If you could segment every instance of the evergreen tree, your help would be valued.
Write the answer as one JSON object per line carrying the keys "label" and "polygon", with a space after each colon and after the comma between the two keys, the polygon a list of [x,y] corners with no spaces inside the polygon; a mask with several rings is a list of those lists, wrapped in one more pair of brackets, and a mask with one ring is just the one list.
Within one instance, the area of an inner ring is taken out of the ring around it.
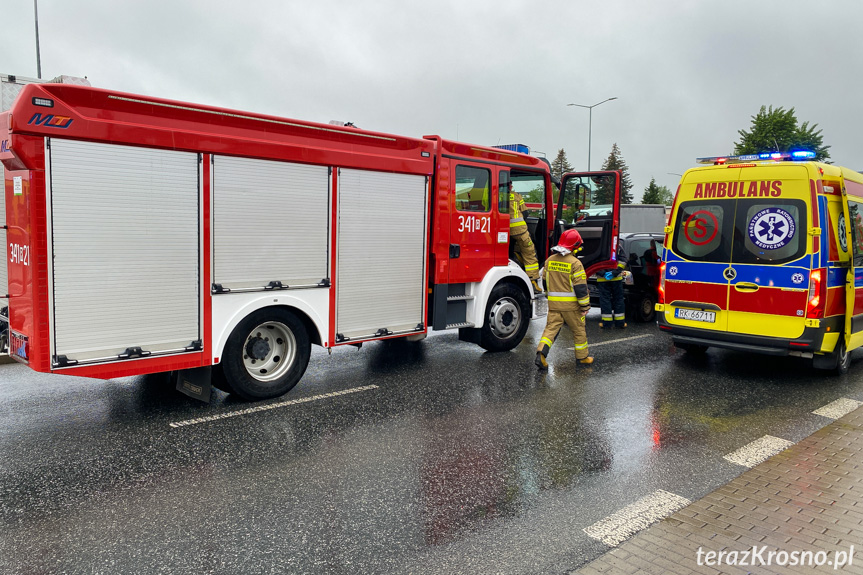
{"label": "evergreen tree", "polygon": [[830,156],[828,150],[831,146],[824,146],[820,128],[816,131],[817,123],[810,126],[807,121],[799,125],[793,108],[786,110],[781,107],[775,108],[762,106],[758,114],[752,117],[751,131],[739,130],[740,141],[735,143],[734,150],[735,155],[768,152],[776,152],[811,151],[816,153],[815,159],[819,161],[828,161]]}
{"label": "evergreen tree", "polygon": [[564,149],[559,149],[557,155],[551,165],[553,175],[560,179],[564,173],[573,171],[573,167],[568,162]]}
{"label": "evergreen tree", "polygon": [[[621,172],[620,191],[620,204],[628,204],[632,203],[632,196],[631,191],[633,186],[628,171],[628,167],[623,159],[620,150],[615,142],[608,158],[603,162],[602,170],[617,170]],[[597,193],[597,204],[611,204],[613,201],[613,190],[608,186],[601,186]]]}
{"label": "evergreen tree", "polygon": [[665,186],[660,186],[655,183],[655,178],[651,178],[650,184],[645,188],[641,204],[656,204],[671,205],[673,198],[673,196],[670,190]]}

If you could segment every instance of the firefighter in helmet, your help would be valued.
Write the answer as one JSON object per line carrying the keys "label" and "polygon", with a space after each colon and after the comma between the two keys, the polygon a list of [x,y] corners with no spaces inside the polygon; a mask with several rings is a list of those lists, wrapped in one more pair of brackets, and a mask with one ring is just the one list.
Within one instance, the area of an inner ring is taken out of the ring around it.
{"label": "firefighter in helmet", "polygon": [[539,273],[539,267],[535,247],[531,239],[524,216],[525,203],[521,195],[513,190],[513,183],[509,180],[509,193],[510,237],[514,247],[516,255],[521,261],[527,274],[531,281],[535,294],[542,291],[538,285]]}
{"label": "firefighter in helmet", "polygon": [[575,253],[581,249],[583,241],[578,231],[570,228],[562,234],[557,246],[552,248],[552,254],[546,261],[543,274],[548,298],[548,307],[547,324],[538,347],[535,362],[540,369],[547,369],[548,365],[546,358],[562,326],[565,322],[573,332],[576,358],[579,364],[591,364],[595,360],[589,355],[585,324],[585,316],[590,308],[590,300],[585,271],[581,262],[576,258]]}

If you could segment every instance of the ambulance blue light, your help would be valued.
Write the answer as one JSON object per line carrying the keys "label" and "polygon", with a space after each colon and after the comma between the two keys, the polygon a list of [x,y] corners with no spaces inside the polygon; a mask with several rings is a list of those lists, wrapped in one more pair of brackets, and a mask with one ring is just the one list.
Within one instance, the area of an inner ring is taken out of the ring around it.
{"label": "ambulance blue light", "polygon": [[804,159],[813,158],[817,155],[811,151],[796,151],[791,153],[794,159]]}

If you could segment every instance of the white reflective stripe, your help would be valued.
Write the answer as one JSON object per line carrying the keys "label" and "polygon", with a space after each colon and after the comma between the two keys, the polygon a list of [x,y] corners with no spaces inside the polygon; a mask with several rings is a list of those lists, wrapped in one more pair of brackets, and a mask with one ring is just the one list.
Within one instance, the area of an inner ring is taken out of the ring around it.
{"label": "white reflective stripe", "polygon": [[511,226],[512,224],[525,221],[524,218],[518,217],[520,218],[512,218],[510,221]]}
{"label": "white reflective stripe", "polygon": [[588,347],[588,343],[586,342],[584,343],[575,345],[575,349],[578,350],[582,350],[587,348]]}
{"label": "white reflective stripe", "polygon": [[574,300],[575,298],[574,292],[549,292],[548,295],[550,297],[572,297]]}
{"label": "white reflective stripe", "polygon": [[605,321],[611,321],[612,319],[612,315],[610,314],[607,315],[603,314],[602,316],[601,314],[601,319]]}
{"label": "white reflective stripe", "polygon": [[590,298],[588,295],[588,297],[580,299],[577,300],[579,304],[584,305],[588,305],[590,302]]}
{"label": "white reflective stripe", "polygon": [[616,314],[615,312],[614,317],[614,319],[623,319],[625,318],[625,314],[621,313],[622,314]]}
{"label": "white reflective stripe", "polygon": [[551,339],[544,337],[542,338],[541,339],[541,343],[545,344],[550,347],[553,345],[553,341]]}

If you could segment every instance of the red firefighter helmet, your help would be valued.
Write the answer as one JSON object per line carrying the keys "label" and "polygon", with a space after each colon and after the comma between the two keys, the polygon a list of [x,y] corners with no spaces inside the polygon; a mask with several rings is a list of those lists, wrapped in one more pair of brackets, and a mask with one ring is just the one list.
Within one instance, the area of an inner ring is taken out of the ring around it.
{"label": "red firefighter helmet", "polygon": [[559,240],[557,245],[570,251],[574,251],[583,245],[583,241],[578,231],[575,228],[564,231]]}

